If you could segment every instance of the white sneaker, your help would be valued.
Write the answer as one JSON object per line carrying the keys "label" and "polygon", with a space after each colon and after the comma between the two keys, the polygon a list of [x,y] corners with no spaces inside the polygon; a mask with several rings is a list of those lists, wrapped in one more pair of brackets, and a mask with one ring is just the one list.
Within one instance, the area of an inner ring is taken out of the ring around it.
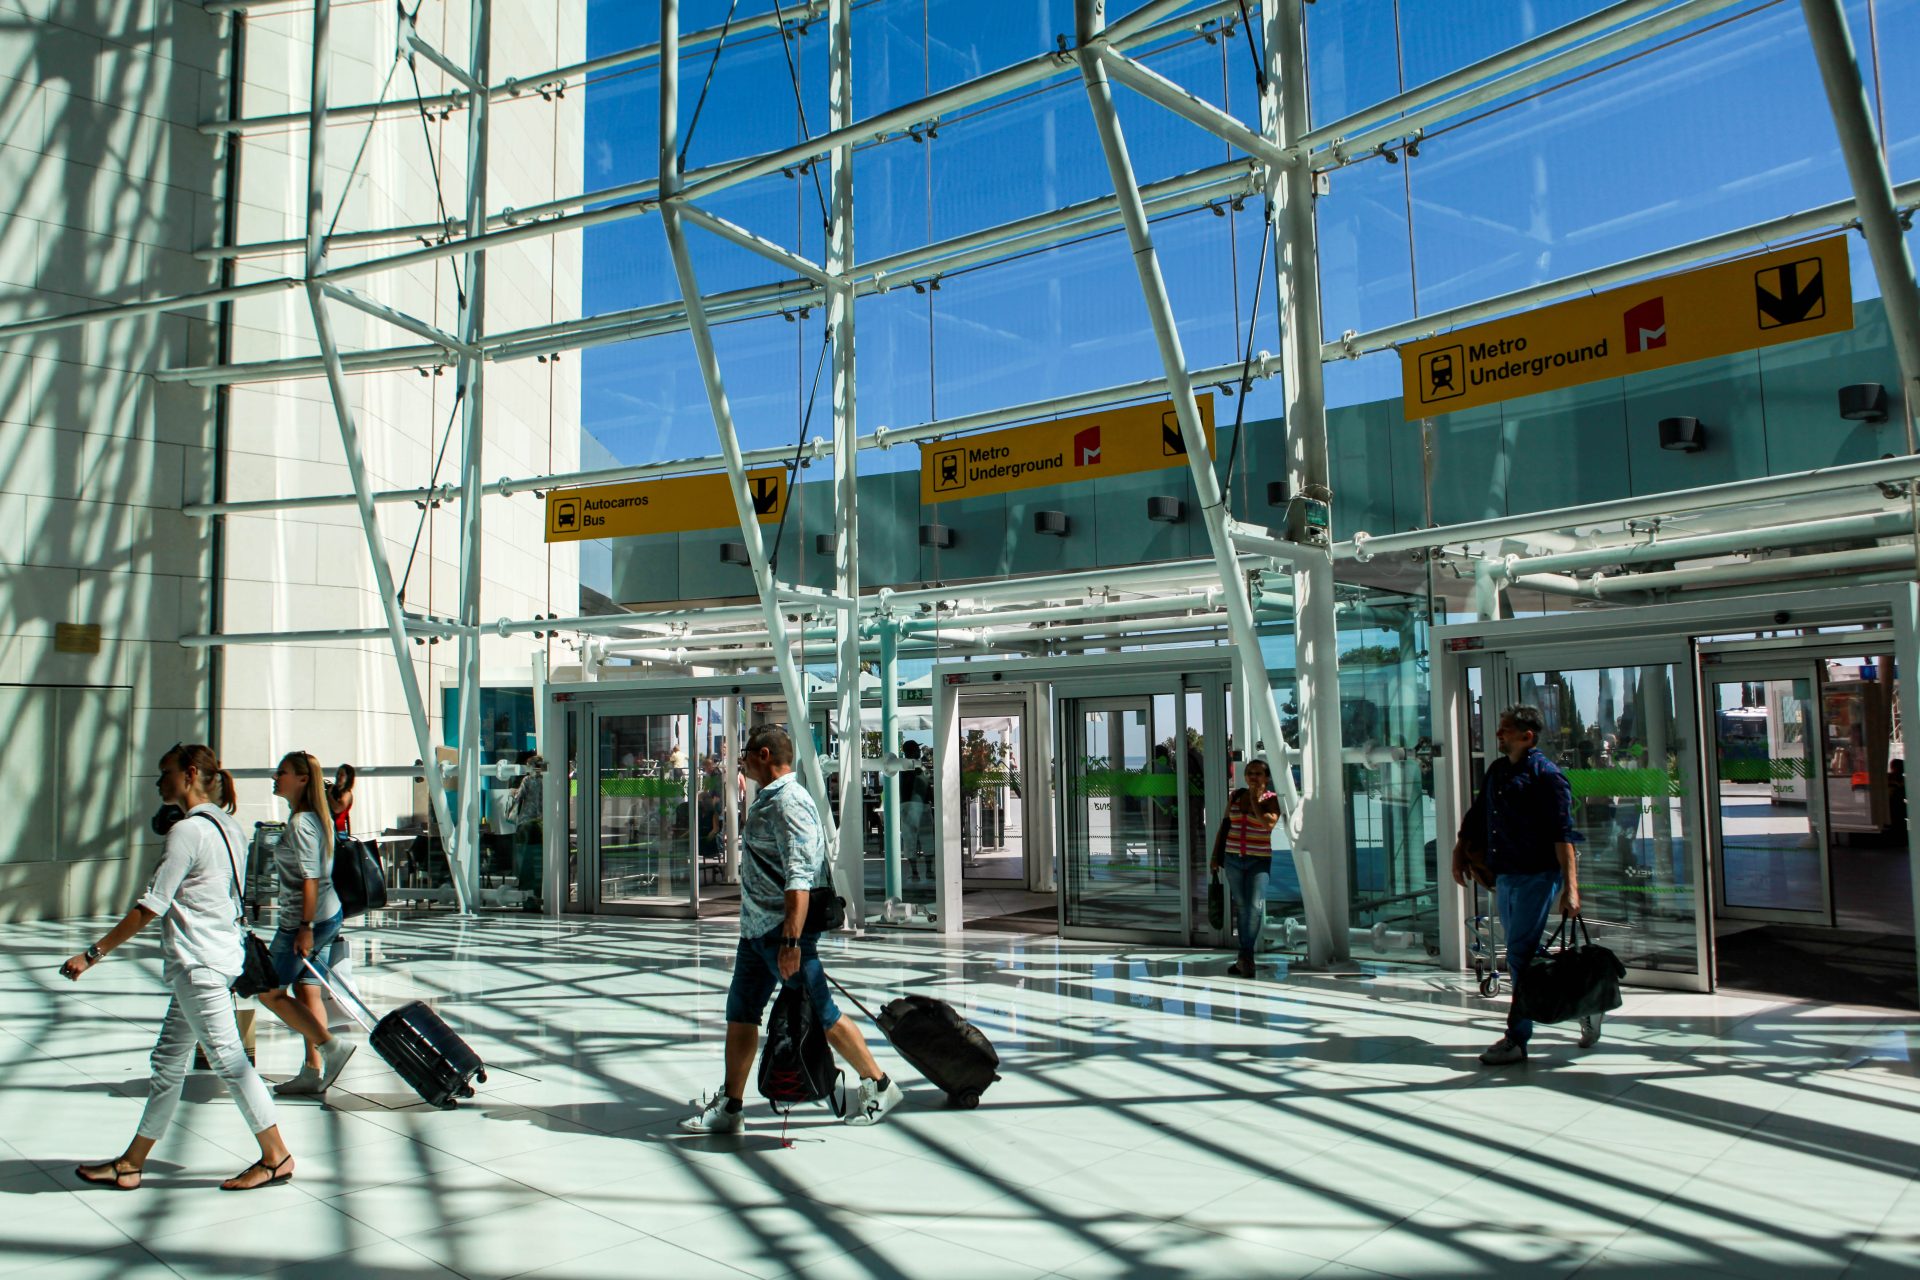
{"label": "white sneaker", "polygon": [[1485,1066],[1499,1066],[1510,1065],[1525,1061],[1528,1055],[1525,1046],[1514,1042],[1508,1038],[1503,1037],[1479,1056],[1479,1061]]}
{"label": "white sneaker", "polygon": [[879,1089],[876,1081],[862,1080],[853,1106],[849,1108],[845,1121],[848,1125],[865,1126],[876,1124],[904,1098],[904,1090],[894,1081],[889,1078],[886,1089]]}
{"label": "white sneaker", "polygon": [[1579,1019],[1580,1033],[1578,1044],[1579,1048],[1590,1048],[1601,1039],[1604,1013],[1589,1015],[1584,1015]]}
{"label": "white sneaker", "polygon": [[320,1072],[303,1064],[299,1071],[295,1076],[274,1085],[271,1091],[278,1096],[305,1096],[316,1095],[323,1091],[321,1084],[322,1077]]}
{"label": "white sneaker", "polygon": [[316,1092],[324,1092],[332,1086],[357,1050],[357,1046],[342,1037],[336,1036],[319,1048],[322,1063],[319,1074],[319,1086]]}
{"label": "white sneaker", "polygon": [[745,1116],[744,1105],[738,1110],[728,1111],[728,1101],[723,1090],[717,1090],[712,1096],[703,1101],[695,1098],[694,1105],[701,1107],[698,1113],[680,1121],[680,1128],[685,1132],[713,1134],[738,1132],[743,1126]]}

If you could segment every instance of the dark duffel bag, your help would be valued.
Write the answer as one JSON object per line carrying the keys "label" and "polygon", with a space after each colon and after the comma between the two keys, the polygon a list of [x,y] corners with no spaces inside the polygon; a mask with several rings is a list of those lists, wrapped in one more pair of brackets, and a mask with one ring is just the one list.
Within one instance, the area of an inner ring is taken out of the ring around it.
{"label": "dark duffel bag", "polygon": [[460,1099],[474,1097],[474,1082],[485,1083],[487,1078],[482,1059],[423,1001],[407,1002],[373,1022],[371,1010],[349,988],[337,987],[315,969],[309,961],[302,961],[305,968],[368,1033],[368,1043],[426,1102],[436,1107],[455,1107]]}
{"label": "dark duffel bag", "polygon": [[1515,995],[1523,1014],[1537,1023],[1559,1023],[1616,1009],[1621,1006],[1620,980],[1626,973],[1625,967],[1612,950],[1593,942],[1581,917],[1564,917],[1547,942],[1544,953],[1533,957],[1525,969]]}
{"label": "dark duffel bag", "polygon": [[877,1017],[835,981],[834,986],[874,1021],[897,1051],[928,1080],[946,1093],[949,1104],[966,1109],[977,1107],[982,1093],[1000,1078],[998,1053],[984,1034],[945,1001],[916,993],[888,1001]]}
{"label": "dark duffel bag", "polygon": [[387,906],[388,890],[373,846],[341,834],[336,838],[332,875],[332,884],[341,903],[343,917],[352,918]]}

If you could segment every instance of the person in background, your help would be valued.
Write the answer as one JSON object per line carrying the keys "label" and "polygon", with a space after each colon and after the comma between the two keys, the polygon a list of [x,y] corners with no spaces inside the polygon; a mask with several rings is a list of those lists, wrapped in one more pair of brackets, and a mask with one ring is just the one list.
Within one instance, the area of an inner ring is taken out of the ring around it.
{"label": "person in background", "polygon": [[517,762],[524,769],[507,803],[506,815],[513,824],[513,862],[517,888],[530,895],[523,904],[526,910],[539,911],[541,903],[541,875],[543,864],[543,820],[545,759],[533,751],[522,751]]}
{"label": "person in background", "polygon": [[350,834],[350,814],[353,804],[357,772],[351,764],[342,763],[336,770],[335,779],[326,787],[326,800],[335,833],[341,835]]}
{"label": "person in background", "polygon": [[1249,978],[1255,977],[1255,957],[1264,922],[1266,891],[1271,868],[1271,836],[1281,817],[1278,797],[1271,787],[1271,772],[1264,759],[1254,759],[1243,766],[1244,785],[1231,793],[1210,863],[1212,871],[1223,871],[1232,903],[1239,942],[1239,957],[1228,967],[1230,973]]}
{"label": "person in background", "polygon": [[107,935],[61,965],[61,974],[74,982],[157,918],[162,921],[163,979],[172,993],[151,1058],[151,1076],[145,1107],[130,1145],[114,1160],[76,1167],[78,1179],[127,1192],[139,1189],[150,1152],[168,1129],[178,1104],[196,1040],[231,1095],[259,1145],[260,1159],[220,1185],[225,1190],[248,1190],[291,1181],[295,1162],[278,1129],[272,1098],[244,1052],[229,987],[243,969],[244,951],[240,923],[244,834],[231,815],[237,806],[233,780],[209,746],[177,744],[161,757],[157,785],[163,802],[179,807],[186,815],[169,830],[161,863],[139,901]]}
{"label": "person in background", "polygon": [[331,1034],[318,979],[302,962],[307,960],[324,977],[343,922],[342,905],[331,884],[333,837],[323,772],[314,756],[297,750],[282,757],[275,774],[275,794],[288,803],[292,812],[274,858],[280,880],[278,926],[270,947],[279,987],[258,997],[260,1003],[308,1041],[305,1062],[298,1073],[274,1088],[282,1096],[324,1094],[356,1050],[352,1044]]}
{"label": "person in background", "polygon": [[[1482,788],[1462,822],[1453,853],[1453,878],[1464,888],[1469,874],[1469,844],[1483,847],[1494,878],[1497,909],[1504,930],[1513,990],[1505,1035],[1478,1058],[1486,1066],[1503,1066],[1525,1061],[1533,1023],[1521,1013],[1520,989],[1525,972],[1539,949],[1553,910],[1572,917],[1580,914],[1576,845],[1581,839],[1572,822],[1572,790],[1567,777],[1537,748],[1545,723],[1538,707],[1519,703],[1502,712],[1495,735],[1502,754],[1488,767]],[[1600,1039],[1602,1014],[1581,1017],[1579,1047],[1590,1047]]]}

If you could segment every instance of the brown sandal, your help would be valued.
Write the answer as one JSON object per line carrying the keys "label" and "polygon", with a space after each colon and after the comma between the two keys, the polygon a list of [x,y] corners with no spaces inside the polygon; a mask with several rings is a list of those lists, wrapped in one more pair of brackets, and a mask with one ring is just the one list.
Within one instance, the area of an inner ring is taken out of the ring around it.
{"label": "brown sandal", "polygon": [[[139,1190],[144,1172],[139,1168],[122,1169],[120,1159],[103,1164],[75,1166],[75,1174],[80,1180],[91,1185],[105,1186],[122,1191]],[[88,1170],[106,1170],[105,1176],[94,1174]],[[133,1179],[131,1184],[126,1182],[127,1177]]]}
{"label": "brown sandal", "polygon": [[[292,1163],[293,1157],[291,1153],[276,1164],[268,1165],[264,1159],[255,1162],[242,1170],[240,1174],[222,1184],[222,1189],[230,1191],[245,1191],[286,1184],[292,1181],[294,1170],[289,1168],[284,1174],[279,1171]],[[234,1180],[244,1176],[256,1169],[263,1170],[271,1176],[260,1182],[243,1185],[233,1185]]]}

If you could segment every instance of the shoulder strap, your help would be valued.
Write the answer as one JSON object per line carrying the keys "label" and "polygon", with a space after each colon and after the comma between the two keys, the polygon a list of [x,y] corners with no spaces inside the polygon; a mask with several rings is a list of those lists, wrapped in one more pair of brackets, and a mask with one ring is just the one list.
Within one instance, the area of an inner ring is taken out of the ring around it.
{"label": "shoulder strap", "polygon": [[232,896],[236,906],[236,920],[244,921],[244,907],[240,889],[240,879],[232,846],[221,824],[210,814],[195,814],[194,816],[205,820],[214,826],[227,852],[232,873]]}

